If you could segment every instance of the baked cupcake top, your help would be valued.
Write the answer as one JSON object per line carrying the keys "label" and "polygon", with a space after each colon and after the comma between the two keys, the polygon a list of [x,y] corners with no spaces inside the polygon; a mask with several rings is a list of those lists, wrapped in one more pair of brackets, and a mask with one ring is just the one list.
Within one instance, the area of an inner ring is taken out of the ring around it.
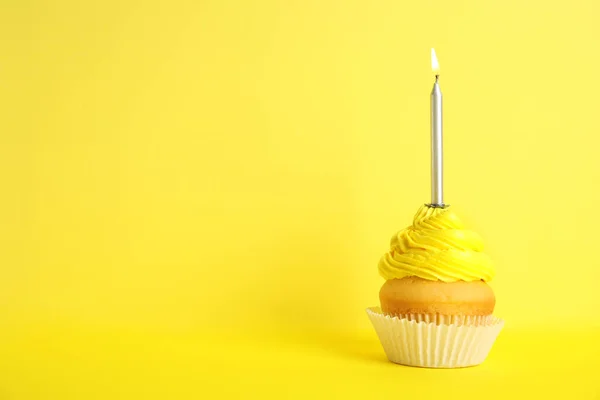
{"label": "baked cupcake top", "polygon": [[465,229],[463,224],[450,208],[435,208],[424,205],[419,209],[414,218],[412,226],[405,228],[397,233],[391,238],[390,251],[381,258],[378,267],[380,275],[387,280],[398,279],[409,276],[416,276],[424,279],[448,282],[481,280],[489,281],[495,276],[495,270],[490,258],[483,251],[483,242],[480,236],[475,232]]}

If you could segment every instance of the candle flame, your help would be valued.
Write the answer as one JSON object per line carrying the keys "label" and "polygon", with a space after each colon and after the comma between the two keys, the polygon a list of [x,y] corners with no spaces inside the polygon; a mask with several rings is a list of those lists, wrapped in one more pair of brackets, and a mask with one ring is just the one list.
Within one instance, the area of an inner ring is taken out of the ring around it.
{"label": "candle flame", "polygon": [[435,49],[433,48],[431,48],[431,63],[432,71],[437,74],[438,74],[440,69],[438,60],[436,54]]}

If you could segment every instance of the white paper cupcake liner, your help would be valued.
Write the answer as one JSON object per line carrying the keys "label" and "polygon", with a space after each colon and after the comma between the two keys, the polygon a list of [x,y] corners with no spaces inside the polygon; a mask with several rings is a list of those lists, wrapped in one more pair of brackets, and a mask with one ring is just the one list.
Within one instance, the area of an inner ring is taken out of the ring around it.
{"label": "white paper cupcake liner", "polygon": [[481,324],[470,324],[465,320],[452,323],[436,323],[441,321],[425,322],[422,317],[406,318],[391,317],[383,314],[379,307],[367,308],[367,313],[376,331],[388,359],[394,363],[411,366],[435,368],[455,368],[472,366],[481,364],[487,356],[504,323],[501,319],[491,316]]}
{"label": "white paper cupcake liner", "polygon": [[498,319],[491,315],[483,316],[446,315],[434,314],[401,314],[396,316],[400,319],[406,319],[409,321],[432,323],[439,325],[443,324],[448,325],[473,325],[477,326],[482,325],[493,325]]}

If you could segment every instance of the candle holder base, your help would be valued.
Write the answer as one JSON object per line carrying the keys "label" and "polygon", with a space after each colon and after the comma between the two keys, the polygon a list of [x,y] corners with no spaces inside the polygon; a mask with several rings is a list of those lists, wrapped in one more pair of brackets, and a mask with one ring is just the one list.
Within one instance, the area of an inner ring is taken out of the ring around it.
{"label": "candle holder base", "polygon": [[451,205],[442,203],[443,204],[424,204],[428,207],[433,208],[440,208],[444,209],[449,207]]}

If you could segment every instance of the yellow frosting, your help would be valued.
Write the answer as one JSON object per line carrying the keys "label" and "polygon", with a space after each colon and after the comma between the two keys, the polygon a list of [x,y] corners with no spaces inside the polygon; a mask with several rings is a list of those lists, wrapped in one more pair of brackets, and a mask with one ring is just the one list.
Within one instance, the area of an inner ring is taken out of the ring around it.
{"label": "yellow frosting", "polygon": [[391,238],[390,251],[383,256],[378,264],[379,272],[386,280],[414,276],[430,280],[438,280],[446,282],[483,280],[488,281],[494,277],[495,270],[490,259],[483,251],[483,242],[479,235],[472,231],[464,229],[464,226],[457,216],[448,208],[435,208],[423,205],[415,216],[412,225],[400,231]]}

